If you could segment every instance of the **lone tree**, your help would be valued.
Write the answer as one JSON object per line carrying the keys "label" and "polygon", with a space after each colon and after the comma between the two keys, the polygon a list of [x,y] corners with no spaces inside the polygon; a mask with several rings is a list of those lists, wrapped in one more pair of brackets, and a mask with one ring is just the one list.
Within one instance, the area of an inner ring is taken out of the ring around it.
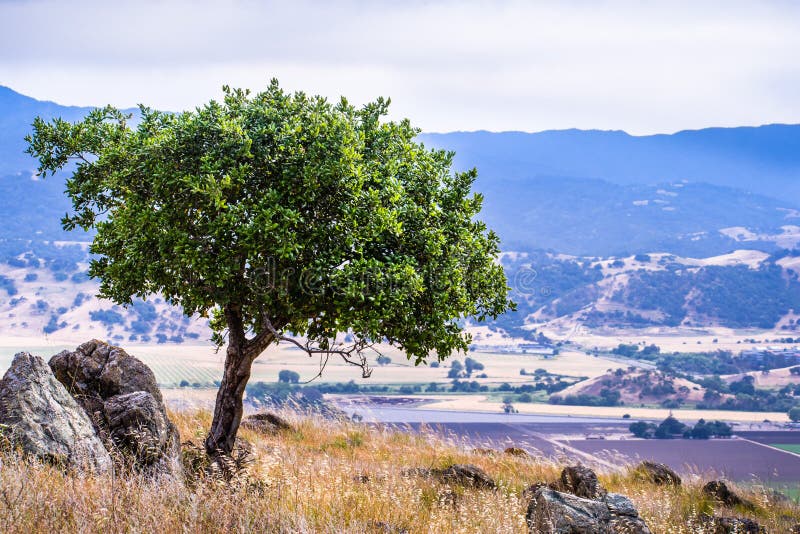
{"label": "lone tree", "polygon": [[68,167],[67,189],[74,210],[63,219],[65,229],[95,230],[89,274],[101,281],[100,295],[122,305],[157,293],[189,315],[209,317],[217,347],[227,345],[224,372],[205,446],[210,455],[231,453],[243,411],[243,397],[253,361],[270,345],[280,341],[293,343],[320,360],[320,371],[332,355],[370,374],[367,357],[379,342],[396,345],[419,365],[431,354],[440,361],[455,351],[466,351],[471,338],[463,330],[463,320],[494,318],[511,307],[505,275],[497,260],[499,238],[476,218],[483,199],[470,191],[477,171],[453,172],[453,153],[428,149],[414,140],[419,131],[407,122],[383,122],[389,102],[381,98],[358,109],[343,99],[336,105],[319,96],[284,92],[275,80],[260,94],[224,87],[225,98],[185,113],[165,113],[141,106],[138,126],[130,126],[131,117],[112,107],[94,110],[81,122],[35,120],[27,151],[39,161],[39,174],[46,176]]}

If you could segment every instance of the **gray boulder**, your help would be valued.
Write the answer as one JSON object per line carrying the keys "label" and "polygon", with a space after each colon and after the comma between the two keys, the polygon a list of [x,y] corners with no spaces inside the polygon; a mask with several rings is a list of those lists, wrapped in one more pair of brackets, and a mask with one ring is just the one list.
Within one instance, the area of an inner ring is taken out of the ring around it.
{"label": "gray boulder", "polygon": [[59,381],[65,386],[90,417],[99,435],[109,444],[119,449],[130,465],[137,469],[156,470],[166,473],[179,474],[180,439],[177,429],[168,417],[161,393],[152,370],[139,360],[121,349],[96,340],[80,345],[75,351],[64,351],[51,358],[50,365]]}
{"label": "gray boulder", "polygon": [[596,500],[579,497],[568,493],[564,493],[545,487],[540,487],[530,502],[526,517],[530,534],[651,534],[649,529],[628,498],[617,494],[609,494],[602,499]]}
{"label": "gray boulder", "polygon": [[16,354],[11,365],[0,382],[0,423],[10,427],[10,441],[24,452],[40,459],[73,469],[100,472],[110,471],[113,465],[110,455],[97,435],[87,415],[57,379],[43,359],[25,352]]}

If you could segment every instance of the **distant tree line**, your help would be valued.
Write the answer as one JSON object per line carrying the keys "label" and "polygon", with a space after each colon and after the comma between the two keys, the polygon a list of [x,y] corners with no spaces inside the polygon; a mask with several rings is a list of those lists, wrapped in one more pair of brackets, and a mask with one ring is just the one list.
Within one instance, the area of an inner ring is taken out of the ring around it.
{"label": "distant tree line", "polygon": [[636,437],[647,439],[672,439],[677,438],[694,439],[726,438],[732,436],[732,427],[727,423],[720,421],[707,422],[702,418],[693,426],[686,425],[677,420],[674,416],[670,415],[657,425],[653,423],[642,421],[631,423],[628,430]]}

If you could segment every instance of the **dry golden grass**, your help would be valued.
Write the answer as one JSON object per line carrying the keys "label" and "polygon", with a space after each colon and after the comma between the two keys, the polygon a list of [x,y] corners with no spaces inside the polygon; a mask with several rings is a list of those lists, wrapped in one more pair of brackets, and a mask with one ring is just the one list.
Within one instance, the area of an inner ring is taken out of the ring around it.
{"label": "dry golden grass", "polygon": [[[432,437],[376,429],[350,423],[328,421],[289,415],[297,430],[268,436],[244,429],[240,434],[251,446],[253,460],[245,474],[228,483],[210,476],[187,484],[167,480],[149,481],[136,476],[99,477],[68,475],[53,467],[20,459],[12,454],[0,455],[0,531],[8,533],[73,532],[192,533],[235,532],[393,532],[384,525],[413,532],[526,532],[524,489],[535,481],[554,481],[562,467],[548,461],[501,454],[481,454]],[[678,489],[659,488],[623,472],[599,474],[602,482],[609,490],[629,495],[655,533],[699,533],[698,513],[713,510],[713,504],[701,496],[699,484],[691,484]],[[401,470],[412,467],[443,467],[455,462],[477,464],[499,483],[498,491],[451,488],[429,479],[402,476]],[[800,518],[798,508],[788,503],[769,502],[764,494],[744,493],[760,505],[754,513],[718,509],[717,512],[754,517],[772,532],[787,532]],[[211,420],[207,411],[172,413],[184,440],[201,441]]]}

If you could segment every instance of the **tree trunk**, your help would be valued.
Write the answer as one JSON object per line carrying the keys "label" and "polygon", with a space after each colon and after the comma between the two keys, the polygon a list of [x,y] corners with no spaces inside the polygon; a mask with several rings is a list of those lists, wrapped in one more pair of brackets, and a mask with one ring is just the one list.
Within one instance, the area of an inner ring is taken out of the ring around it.
{"label": "tree trunk", "polygon": [[217,394],[213,419],[210,431],[205,442],[206,451],[211,457],[220,454],[230,454],[233,450],[236,437],[243,413],[243,398],[246,386],[250,376],[253,357],[248,353],[247,341],[245,336],[241,313],[238,307],[228,306],[225,310],[229,331],[229,343],[227,349],[223,378]]}

